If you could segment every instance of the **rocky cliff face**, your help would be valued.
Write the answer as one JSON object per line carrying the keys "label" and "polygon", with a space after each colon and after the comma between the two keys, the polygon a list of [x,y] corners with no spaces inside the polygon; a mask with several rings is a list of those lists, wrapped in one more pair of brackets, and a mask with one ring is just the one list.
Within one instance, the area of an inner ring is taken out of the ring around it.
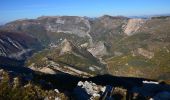
{"label": "rocky cliff face", "polygon": [[72,45],[67,39],[66,39],[62,41],[61,45],[61,49],[60,54],[63,55],[61,54],[72,52],[72,48],[73,50]]}
{"label": "rocky cliff face", "polygon": [[89,52],[93,54],[93,56],[100,57],[108,55],[108,53],[107,49],[105,45],[101,40],[100,42],[99,42],[95,44],[94,45],[94,46],[88,49]]}
{"label": "rocky cliff face", "polygon": [[130,36],[130,35],[134,35],[132,34],[137,33],[142,26],[146,21],[147,20],[141,19],[129,19],[127,25],[125,26],[124,33]]}

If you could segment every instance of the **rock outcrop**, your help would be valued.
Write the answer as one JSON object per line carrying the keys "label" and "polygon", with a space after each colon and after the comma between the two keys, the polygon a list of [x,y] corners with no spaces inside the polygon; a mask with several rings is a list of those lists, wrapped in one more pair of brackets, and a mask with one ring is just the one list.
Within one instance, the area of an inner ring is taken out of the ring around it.
{"label": "rock outcrop", "polygon": [[39,71],[47,74],[56,74],[56,72],[50,68],[46,67],[44,67],[39,70]]}
{"label": "rock outcrop", "polygon": [[125,25],[124,33],[125,33],[129,36],[133,35],[133,34],[139,30],[141,26],[145,23],[145,20],[143,19],[129,19],[129,20],[126,26]]}
{"label": "rock outcrop", "polygon": [[137,49],[138,54],[139,54],[149,59],[153,58],[154,57],[154,53],[149,51],[142,48],[138,48],[138,51]]}
{"label": "rock outcrop", "polygon": [[105,45],[101,40],[100,42],[99,42],[95,44],[94,45],[94,46],[88,49],[89,52],[93,54],[93,56],[98,57],[100,57],[108,55],[107,49]]}
{"label": "rock outcrop", "polygon": [[61,48],[60,55],[63,55],[61,54],[72,52],[73,47],[71,43],[66,39],[64,39],[61,44]]}
{"label": "rock outcrop", "polygon": [[98,98],[98,100],[105,91],[106,87],[104,86],[97,85],[94,83],[86,81],[85,82],[79,81],[76,88],[75,87],[74,92],[76,99],[80,99],[82,96],[84,100],[86,99],[87,100],[87,99],[94,100],[96,98]]}

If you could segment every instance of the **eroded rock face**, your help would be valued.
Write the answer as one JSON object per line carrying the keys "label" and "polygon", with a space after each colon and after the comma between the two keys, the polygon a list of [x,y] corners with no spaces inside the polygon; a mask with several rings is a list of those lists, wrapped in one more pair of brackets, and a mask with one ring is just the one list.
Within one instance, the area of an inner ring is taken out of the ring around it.
{"label": "eroded rock face", "polygon": [[25,58],[24,55],[32,51],[33,50],[35,50],[41,48],[40,43],[37,41],[38,40],[30,36],[23,33],[10,32],[6,31],[0,31],[0,56],[8,57],[12,58],[21,59]]}
{"label": "eroded rock face", "polygon": [[37,19],[40,20],[46,20],[45,25],[46,30],[52,32],[61,32],[73,34],[77,35],[81,37],[88,36],[88,32],[90,31],[90,26],[89,22],[86,18],[82,17],[72,16],[56,16],[52,17],[46,16],[48,17],[41,17]]}
{"label": "eroded rock face", "polygon": [[65,53],[71,52],[72,50],[72,46],[70,42],[66,39],[64,39],[61,44],[61,49],[60,53],[61,55]]}
{"label": "eroded rock face", "polygon": [[105,45],[101,40],[100,42],[99,42],[93,46],[93,47],[88,49],[89,52],[93,54],[93,56],[101,57],[108,54],[107,49]]}
{"label": "eroded rock face", "polygon": [[124,33],[128,35],[129,36],[133,35],[133,34],[139,30],[141,26],[145,23],[145,20],[143,19],[129,19],[129,20],[126,26],[125,25]]}

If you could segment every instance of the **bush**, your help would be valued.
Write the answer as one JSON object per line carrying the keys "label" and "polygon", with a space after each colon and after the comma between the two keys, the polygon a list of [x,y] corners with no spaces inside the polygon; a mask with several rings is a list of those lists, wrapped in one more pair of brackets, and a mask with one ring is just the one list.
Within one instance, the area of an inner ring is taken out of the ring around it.
{"label": "bush", "polygon": [[[21,81],[19,77],[13,78],[11,78],[7,72],[3,72],[2,77],[0,74],[1,79],[0,82],[0,100],[44,100],[45,98],[49,98],[49,100],[53,100],[57,97],[62,99],[60,100],[67,100],[67,97],[62,93],[57,93],[52,90],[48,91],[46,91],[42,89],[39,86],[32,84],[30,81],[27,85],[23,86],[21,85]],[[14,81],[11,81],[12,80]]]}

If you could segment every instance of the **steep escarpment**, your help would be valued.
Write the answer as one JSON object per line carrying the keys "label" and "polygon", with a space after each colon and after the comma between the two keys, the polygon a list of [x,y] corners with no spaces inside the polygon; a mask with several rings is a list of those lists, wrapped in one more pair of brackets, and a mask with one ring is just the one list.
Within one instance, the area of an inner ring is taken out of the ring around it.
{"label": "steep escarpment", "polygon": [[129,19],[127,25],[125,26],[124,33],[126,33],[128,35],[132,35],[137,32],[140,28],[146,21],[147,20],[142,19]]}
{"label": "steep escarpment", "polygon": [[42,67],[47,67],[57,72],[59,71],[68,73],[73,75],[82,76],[92,76],[98,74],[103,74],[107,72],[105,64],[101,63],[99,59],[95,57],[88,51],[84,48],[76,46],[70,41],[66,39],[62,41],[62,42],[58,47],[54,47],[47,50],[45,50],[37,54],[36,54],[27,61],[27,65],[31,68],[36,70],[40,70],[44,68]]}
{"label": "steep escarpment", "polygon": [[6,31],[0,31],[0,56],[8,57],[18,59],[22,59],[26,58],[23,56],[27,56],[27,54],[28,54],[32,51],[40,50],[42,48],[40,44],[37,39],[31,36],[27,35],[23,33],[10,32]]}

